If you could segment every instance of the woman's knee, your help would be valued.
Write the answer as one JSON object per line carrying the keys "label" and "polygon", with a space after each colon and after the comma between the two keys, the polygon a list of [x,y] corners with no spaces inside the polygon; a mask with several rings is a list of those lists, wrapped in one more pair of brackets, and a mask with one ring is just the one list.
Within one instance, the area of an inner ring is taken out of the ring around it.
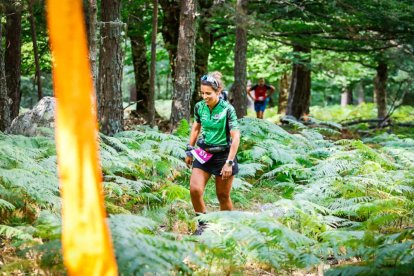
{"label": "woman's knee", "polygon": [[221,202],[226,202],[230,200],[230,193],[223,192],[219,192],[218,194],[217,192],[217,197],[220,203]]}
{"label": "woman's knee", "polygon": [[193,197],[202,197],[204,192],[203,188],[198,185],[190,185],[190,195]]}

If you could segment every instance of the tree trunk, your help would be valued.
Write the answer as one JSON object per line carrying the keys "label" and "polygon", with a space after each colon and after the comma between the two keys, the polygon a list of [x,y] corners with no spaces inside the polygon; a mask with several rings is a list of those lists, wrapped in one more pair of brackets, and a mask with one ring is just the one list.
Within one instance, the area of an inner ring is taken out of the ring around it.
{"label": "tree trunk", "polygon": [[210,0],[205,0],[203,1],[199,1],[200,16],[198,18],[198,25],[196,41],[195,60],[195,87],[194,92],[192,96],[190,112],[193,114],[195,104],[202,99],[199,92],[200,82],[201,77],[208,72],[208,62],[209,54],[214,43],[214,39],[210,29],[209,23],[208,19],[211,17],[210,10],[214,2]]}
{"label": "tree trunk", "polygon": [[287,72],[284,72],[282,76],[279,83],[279,91],[278,110],[278,114],[285,114],[286,112],[287,105],[288,101],[289,89],[289,77]]}
{"label": "tree trunk", "polygon": [[180,20],[180,0],[160,0],[159,2],[162,8],[163,12],[162,34],[164,42],[164,48],[168,51],[169,55],[170,64],[171,70],[171,75],[174,82],[175,76],[176,62],[177,52],[177,48],[179,32]]}
{"label": "tree trunk", "polygon": [[149,107],[148,120],[151,127],[153,127],[155,123],[155,95],[156,61],[156,40],[157,36],[158,10],[158,0],[153,0],[153,15],[152,28],[151,51],[151,56],[150,79],[150,83],[149,104],[148,102]]}
{"label": "tree trunk", "polygon": [[353,97],[352,90],[350,86],[346,86],[348,87],[345,87],[342,94],[341,95],[341,106],[344,107],[348,105],[352,105],[353,103]]}
{"label": "tree trunk", "polygon": [[[10,100],[8,96],[7,89],[5,69],[4,63],[4,59],[2,33],[2,25],[0,22],[0,132],[5,130],[9,127],[11,122],[10,119]],[[3,12],[1,5],[0,7],[0,21],[1,23],[2,22]]]}
{"label": "tree trunk", "polygon": [[38,98],[39,102],[43,96],[41,80],[41,71],[40,67],[38,50],[37,39],[35,21],[33,11],[34,0],[29,0],[29,17],[31,32],[34,54],[35,67],[36,69],[35,78],[37,82]]}
{"label": "tree trunk", "polygon": [[359,82],[356,87],[357,94],[358,98],[358,105],[359,105],[365,102],[365,99],[364,90],[361,82]]}
{"label": "tree trunk", "polygon": [[247,75],[246,70],[247,36],[247,22],[246,18],[247,14],[247,8],[248,0],[237,0],[236,13],[236,35],[235,52],[234,83],[231,89],[231,91],[233,98],[233,104],[235,108],[236,112],[238,118],[243,118],[247,113],[247,100],[246,87]]}
{"label": "tree trunk", "polygon": [[145,39],[143,30],[146,28],[143,25],[143,20],[137,15],[143,14],[143,10],[142,6],[136,6],[136,10],[130,12],[129,22],[128,27],[128,35],[131,41],[132,55],[134,70],[135,81],[136,101],[138,101],[136,105],[136,111],[141,114],[147,117],[149,113],[150,95],[150,78],[147,61],[146,53],[147,51]]}
{"label": "tree trunk", "polygon": [[102,42],[100,50],[99,63],[98,91],[97,95],[98,103],[98,115],[100,126],[100,130],[107,135],[113,135],[123,129],[123,116],[122,93],[121,87],[123,63],[122,55],[121,34],[123,25],[120,19],[120,0],[102,0],[101,4],[102,16]]}
{"label": "tree trunk", "polygon": [[382,119],[386,117],[387,113],[387,108],[386,104],[387,92],[386,90],[388,73],[388,65],[384,61],[380,61],[378,65],[376,70],[377,74],[374,80],[374,90],[376,97],[377,108],[378,112],[377,114],[378,119]]}
{"label": "tree trunk", "polygon": [[295,45],[293,50],[298,57],[298,62],[293,64],[292,73],[292,79],[289,92],[288,103],[286,115],[291,115],[298,119],[305,114],[309,113],[310,102],[311,84],[311,72],[309,68],[310,58],[310,48],[297,45]]}
{"label": "tree trunk", "polygon": [[6,38],[5,59],[6,76],[8,95],[12,102],[10,115],[12,120],[19,115],[20,102],[21,98],[20,88],[21,66],[21,2],[18,0],[9,0],[6,10],[6,25],[5,34]]}
{"label": "tree trunk", "polygon": [[94,86],[97,87],[97,82],[98,70],[97,66],[98,44],[98,39],[97,35],[98,31],[97,13],[98,11],[97,4],[97,0],[88,0],[86,19],[87,17],[87,24],[89,52],[90,63],[92,74]]}
{"label": "tree trunk", "polygon": [[190,120],[190,99],[194,88],[193,77],[195,43],[195,0],[184,0],[181,2],[180,29],[178,43],[177,54],[176,75],[174,83],[175,85],[173,93],[173,99],[171,113],[171,130],[174,130],[182,119]]}

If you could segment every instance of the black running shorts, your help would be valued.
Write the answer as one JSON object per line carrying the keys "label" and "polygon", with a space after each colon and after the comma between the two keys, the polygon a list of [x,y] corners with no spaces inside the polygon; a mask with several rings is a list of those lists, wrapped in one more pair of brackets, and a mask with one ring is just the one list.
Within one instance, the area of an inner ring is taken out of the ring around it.
{"label": "black running shorts", "polygon": [[[196,159],[194,158],[193,164],[193,168],[198,168],[210,174],[212,174],[216,176],[220,176],[221,171],[228,157],[229,151],[225,151],[218,153],[214,153],[212,157],[206,163],[202,164]],[[236,157],[233,164],[232,176],[237,174],[239,170],[237,161]]]}

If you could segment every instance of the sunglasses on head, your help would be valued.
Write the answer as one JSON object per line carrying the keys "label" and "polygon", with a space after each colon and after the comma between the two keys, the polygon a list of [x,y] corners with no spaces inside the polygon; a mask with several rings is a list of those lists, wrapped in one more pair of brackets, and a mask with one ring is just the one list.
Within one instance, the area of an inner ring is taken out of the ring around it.
{"label": "sunglasses on head", "polygon": [[217,80],[213,77],[209,75],[205,75],[203,76],[202,76],[200,80],[201,80],[201,84],[210,86],[215,90],[217,90],[219,86],[219,84]]}

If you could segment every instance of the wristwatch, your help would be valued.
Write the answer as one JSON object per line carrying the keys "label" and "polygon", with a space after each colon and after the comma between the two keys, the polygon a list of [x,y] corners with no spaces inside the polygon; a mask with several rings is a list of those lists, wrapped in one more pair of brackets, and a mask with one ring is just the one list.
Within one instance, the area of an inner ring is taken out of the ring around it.
{"label": "wristwatch", "polygon": [[233,166],[234,165],[234,161],[232,160],[226,160],[225,164],[230,165],[228,166]]}

